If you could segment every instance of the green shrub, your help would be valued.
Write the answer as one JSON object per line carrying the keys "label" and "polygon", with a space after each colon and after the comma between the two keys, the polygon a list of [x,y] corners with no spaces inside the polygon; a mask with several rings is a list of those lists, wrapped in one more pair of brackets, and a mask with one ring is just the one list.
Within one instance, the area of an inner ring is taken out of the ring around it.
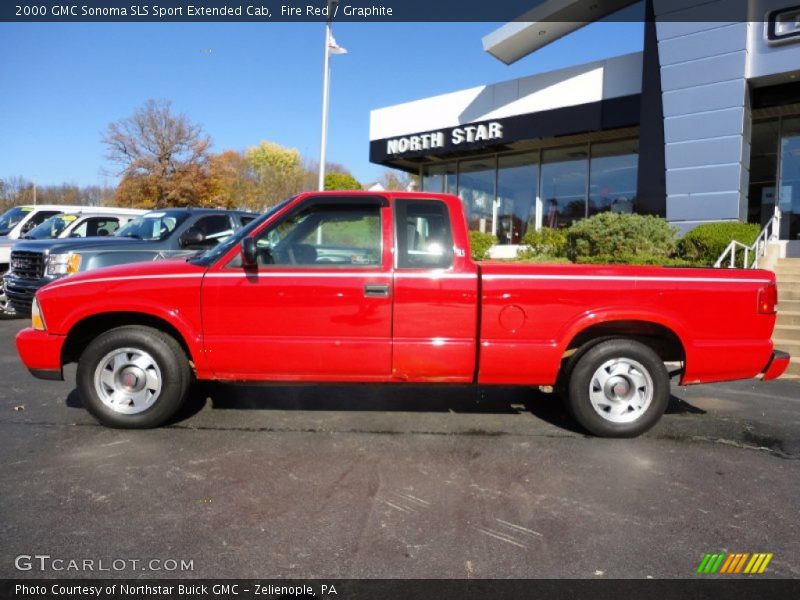
{"label": "green shrub", "polygon": [[672,257],[678,244],[677,229],[668,224],[666,220],[658,217],[624,213],[603,212],[586,219],[575,222],[567,230],[567,243],[566,254],[572,261],[579,262],[587,258],[603,256],[614,257],[624,255],[633,256]]}
{"label": "green shrub", "polygon": [[529,251],[525,249],[520,250],[521,253],[530,253],[530,255],[543,255],[555,257],[560,257],[565,255],[567,243],[567,237],[565,231],[561,229],[555,229],[544,227],[538,231],[529,231],[522,239],[522,244],[528,247]]}
{"label": "green shrub", "polygon": [[573,264],[570,260],[565,257],[560,257],[544,254],[535,254],[529,251],[519,251],[517,258],[512,262],[526,263],[549,264]]}
{"label": "green shrub", "polygon": [[474,260],[480,261],[486,258],[489,250],[492,246],[498,243],[498,238],[491,234],[474,231],[469,232],[470,239],[471,255]]}
{"label": "green shrub", "polygon": [[[687,233],[680,241],[678,247],[678,255],[683,259],[699,264],[712,266],[733,239],[747,245],[752,245],[760,231],[760,226],[756,224],[736,222],[718,222],[700,225]],[[743,255],[737,249],[737,255],[741,254],[741,258],[737,257],[737,266],[743,266]]]}
{"label": "green shrub", "polygon": [[623,254],[615,255],[601,255],[580,257],[576,262],[580,264],[618,264],[641,265],[684,267],[696,266],[691,262],[683,259],[662,256],[639,254],[641,255]]}

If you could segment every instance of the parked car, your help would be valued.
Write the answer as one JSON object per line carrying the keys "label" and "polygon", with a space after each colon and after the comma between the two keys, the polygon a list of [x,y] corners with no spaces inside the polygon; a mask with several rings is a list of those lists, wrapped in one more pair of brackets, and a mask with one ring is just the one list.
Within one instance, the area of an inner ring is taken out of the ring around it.
{"label": "parked car", "polygon": [[[10,208],[0,216],[0,278],[8,271],[11,248],[16,241],[53,216],[65,213],[81,211],[87,207],[74,205],[23,205]],[[0,283],[0,318],[13,317],[13,311],[8,304],[2,285]]]}
{"label": "parked car", "polygon": [[131,219],[112,236],[77,239],[69,238],[50,240],[20,240],[11,251],[10,269],[3,279],[10,309],[18,315],[30,316],[31,302],[36,291],[44,285],[62,277],[103,267],[141,261],[149,261],[191,255],[215,245],[258,216],[254,213],[209,209],[178,208],[149,212]]}
{"label": "parked car", "polygon": [[65,278],[38,291],[32,309],[32,326],[17,335],[17,347],[24,363],[36,377],[61,379],[64,364],[77,361],[77,388],[83,404],[103,425],[128,428],[155,427],[168,421],[180,409],[193,380],[492,384],[553,387],[562,390],[571,413],[586,430],[601,436],[630,437],[651,428],[666,410],[673,373],[685,384],[752,378],[772,379],[782,374],[791,358],[773,347],[771,336],[776,318],[777,290],[774,272],[756,270],[492,263],[473,263],[462,202],[452,195],[415,193],[306,193],[285,201],[219,245],[187,260],[140,263]]}

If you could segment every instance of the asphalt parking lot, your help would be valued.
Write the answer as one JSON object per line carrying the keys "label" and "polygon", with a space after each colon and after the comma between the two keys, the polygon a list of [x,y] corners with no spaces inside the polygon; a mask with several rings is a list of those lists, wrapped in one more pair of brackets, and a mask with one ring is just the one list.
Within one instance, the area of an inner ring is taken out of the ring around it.
{"label": "asphalt parking lot", "polygon": [[[170,428],[146,431],[119,431],[99,427],[81,407],[74,391],[74,367],[67,370],[67,382],[35,381],[21,365],[13,348],[13,336],[25,322],[0,322],[0,450],[3,456],[0,471],[0,577],[166,577],[381,578],[691,577],[705,552],[774,552],[766,576],[800,578],[800,383],[753,381],[675,389],[668,413],[657,427],[639,440],[605,440],[588,437],[573,428],[555,397],[528,390],[466,387],[296,386],[251,387],[212,384],[198,387],[183,418]],[[39,554],[63,559],[192,561],[192,571],[167,573],[135,567],[112,573],[16,571],[15,556]]]}

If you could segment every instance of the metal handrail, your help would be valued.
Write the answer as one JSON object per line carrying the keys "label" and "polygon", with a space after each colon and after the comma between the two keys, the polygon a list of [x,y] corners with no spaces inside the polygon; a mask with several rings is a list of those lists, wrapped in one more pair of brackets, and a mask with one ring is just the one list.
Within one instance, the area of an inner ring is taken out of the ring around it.
{"label": "metal handrail", "polygon": [[[736,268],[736,251],[738,247],[744,252],[743,268],[757,268],[758,260],[765,255],[768,242],[777,241],[779,237],[781,211],[777,205],[773,215],[757,237],[753,244],[749,246],[733,239],[714,264],[714,268],[721,268],[724,262],[728,262],[727,268]],[[752,255],[752,262],[750,262],[750,255]]]}

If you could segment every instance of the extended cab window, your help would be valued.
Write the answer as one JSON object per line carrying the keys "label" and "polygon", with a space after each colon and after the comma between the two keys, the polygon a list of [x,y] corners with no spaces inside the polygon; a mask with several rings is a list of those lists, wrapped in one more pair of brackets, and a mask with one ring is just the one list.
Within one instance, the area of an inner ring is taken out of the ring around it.
{"label": "extended cab window", "polygon": [[443,202],[435,201],[395,200],[397,254],[397,268],[449,268],[453,262],[453,246],[450,222],[447,207]]}
{"label": "extended cab window", "polygon": [[261,234],[257,240],[259,265],[268,266],[337,267],[372,267],[380,265],[381,246],[380,206],[376,204],[321,203],[312,205],[288,216]]}

